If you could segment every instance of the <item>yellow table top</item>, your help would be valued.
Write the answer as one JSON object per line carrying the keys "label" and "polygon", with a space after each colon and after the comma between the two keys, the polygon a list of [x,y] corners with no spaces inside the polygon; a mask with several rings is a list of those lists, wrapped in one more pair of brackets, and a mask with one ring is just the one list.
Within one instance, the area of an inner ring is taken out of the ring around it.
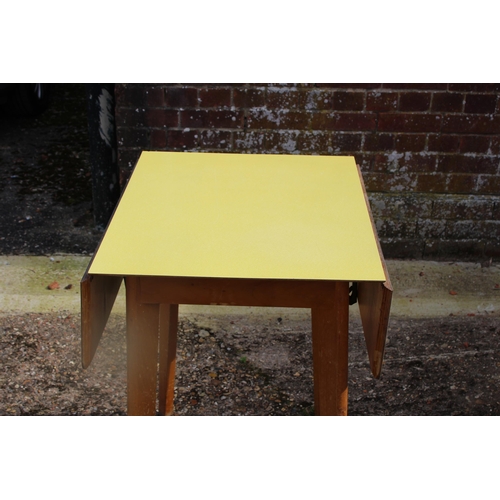
{"label": "yellow table top", "polygon": [[355,162],[354,157],[205,153],[143,152],[90,267],[89,274],[290,279],[318,279],[360,281],[385,281],[385,275]]}

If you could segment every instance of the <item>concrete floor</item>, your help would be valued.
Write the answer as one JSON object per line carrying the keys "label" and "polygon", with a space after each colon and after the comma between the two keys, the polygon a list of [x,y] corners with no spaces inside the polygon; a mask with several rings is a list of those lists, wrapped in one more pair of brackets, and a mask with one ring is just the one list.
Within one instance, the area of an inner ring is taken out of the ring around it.
{"label": "concrete floor", "polygon": [[[387,264],[394,289],[391,317],[429,318],[453,315],[481,314],[500,315],[500,265],[496,264],[483,267],[478,263],[388,260]],[[5,315],[27,312],[54,312],[62,310],[78,313],[80,309],[80,299],[79,282],[90,260],[90,256],[72,255],[54,255],[50,256],[0,256],[0,314]],[[297,319],[308,317],[309,311],[300,309],[272,310],[265,308],[249,308],[217,306],[181,306],[180,315],[201,314],[216,315],[246,314],[265,317],[271,313],[273,317],[278,313]],[[113,310],[115,314],[125,314],[124,286],[122,286]],[[47,286],[56,281],[60,287],[50,291]],[[357,307],[351,307],[352,314],[357,316]]]}

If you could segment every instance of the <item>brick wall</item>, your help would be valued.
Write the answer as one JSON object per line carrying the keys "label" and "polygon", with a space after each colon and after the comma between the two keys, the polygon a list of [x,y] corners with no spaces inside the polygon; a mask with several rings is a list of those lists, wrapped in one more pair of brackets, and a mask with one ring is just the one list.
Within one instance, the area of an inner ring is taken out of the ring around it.
{"label": "brick wall", "polygon": [[500,256],[500,84],[130,84],[116,84],[116,115],[119,149],[119,161],[124,177],[129,174],[141,150],[202,151],[225,152],[354,155],[362,170],[385,256],[396,258],[448,258],[479,259]]}

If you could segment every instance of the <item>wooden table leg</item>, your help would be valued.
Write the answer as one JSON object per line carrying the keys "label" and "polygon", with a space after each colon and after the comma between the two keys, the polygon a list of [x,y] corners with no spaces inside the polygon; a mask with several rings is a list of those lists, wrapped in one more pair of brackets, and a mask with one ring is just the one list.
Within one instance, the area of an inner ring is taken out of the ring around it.
{"label": "wooden table leg", "polygon": [[128,415],[156,415],[157,377],[158,344],[159,334],[159,304],[143,304],[139,303],[140,277],[126,277],[126,306],[127,328],[127,373],[128,395]]}
{"label": "wooden table leg", "polygon": [[178,305],[174,304],[160,304],[160,333],[159,356],[159,411],[160,415],[172,415],[174,411],[174,396],[177,338],[178,316]]}
{"label": "wooden table leg", "polygon": [[347,415],[348,383],[348,335],[349,313],[348,282],[335,282],[331,305],[313,307],[311,311],[312,319],[314,390],[315,415]]}

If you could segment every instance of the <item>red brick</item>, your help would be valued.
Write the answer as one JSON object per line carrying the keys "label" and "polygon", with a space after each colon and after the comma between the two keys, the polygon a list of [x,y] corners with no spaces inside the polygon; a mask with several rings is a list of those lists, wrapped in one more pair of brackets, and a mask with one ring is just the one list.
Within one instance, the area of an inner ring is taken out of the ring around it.
{"label": "red brick", "polygon": [[231,132],[226,131],[212,130],[204,130],[198,132],[198,145],[200,149],[207,150],[214,150],[229,151],[232,147]]}
{"label": "red brick", "polygon": [[295,131],[274,131],[266,134],[265,149],[267,152],[276,153],[283,153],[287,154],[294,153],[298,151],[297,145],[297,141],[299,132]]}
{"label": "red brick", "polygon": [[266,105],[268,109],[298,109],[296,108],[304,109],[308,92],[304,90],[281,88],[276,89],[272,88],[267,90],[266,99]]}
{"label": "red brick", "polygon": [[448,155],[441,155],[438,161],[438,171],[443,172],[468,173],[474,173],[476,174],[481,173],[492,174],[496,173],[498,169],[499,159],[495,158],[480,156]]}
{"label": "red brick", "polygon": [[196,88],[188,87],[168,87],[166,91],[165,101],[167,106],[173,108],[192,108],[197,107],[198,103],[198,91]]}
{"label": "red brick", "polygon": [[430,134],[428,137],[428,151],[445,152],[459,152],[460,136],[456,135],[440,135]]}
{"label": "red brick", "polygon": [[416,220],[411,220],[403,221],[395,219],[380,219],[376,221],[376,227],[379,238],[386,238],[403,237],[401,238],[413,237],[415,236],[416,228]]}
{"label": "red brick", "polygon": [[491,243],[487,242],[485,242],[484,249],[484,256],[488,258],[492,258],[496,260],[497,261],[500,257],[500,245],[496,242]]}
{"label": "red brick", "polygon": [[396,111],[398,102],[398,97],[397,93],[391,92],[368,92],[367,94],[366,107],[367,111],[376,111],[383,112]]}
{"label": "red brick", "polygon": [[[267,83],[262,85],[262,86],[265,86],[270,89],[277,90],[282,89],[284,92],[288,90],[292,90],[297,87],[296,86],[295,84],[289,83]],[[261,85],[262,84],[258,84],[260,87]]]}
{"label": "red brick", "polygon": [[146,110],[145,117],[145,122],[147,126],[152,127],[177,127],[179,123],[179,118],[178,111],[158,108],[150,108]]}
{"label": "red brick", "polygon": [[376,126],[376,113],[338,113],[337,130],[352,131],[371,131],[375,130]]}
{"label": "red brick", "polygon": [[272,84],[266,83],[250,83],[252,84],[248,84],[248,88],[255,88],[264,89],[270,86],[272,86]]}
{"label": "red brick", "polygon": [[448,176],[447,193],[456,193],[467,194],[472,192],[476,184],[477,180],[477,175],[473,174],[451,174]]}
{"label": "red brick", "polygon": [[133,108],[115,107],[115,118],[117,126],[128,126],[132,127],[137,126],[141,127],[146,125],[145,117],[146,113],[144,108]]}
{"label": "red brick", "polygon": [[365,172],[363,177],[367,191],[376,192],[405,192],[414,191],[417,184],[417,174],[397,174],[391,173]]}
{"label": "red brick", "polygon": [[333,93],[328,90],[311,90],[306,93],[305,106],[304,104],[306,110],[331,110],[333,105]]}
{"label": "red brick", "polygon": [[465,107],[465,113],[481,113],[490,114],[496,112],[497,99],[497,95],[485,94],[469,94],[466,96]]}
{"label": "red brick", "polygon": [[385,217],[394,219],[397,218],[405,219],[430,218],[432,214],[432,210],[435,196],[424,194],[419,194],[404,192],[402,193],[380,194],[370,194],[369,199],[375,219]]}
{"label": "red brick", "polygon": [[356,164],[359,165],[362,172],[367,172],[371,171],[372,167],[373,159],[373,154],[369,153],[362,153],[354,151],[353,153],[355,158]]}
{"label": "red brick", "polygon": [[342,91],[338,91],[333,94],[333,109],[341,111],[362,111],[364,107],[365,92]]}
{"label": "red brick", "polygon": [[395,149],[399,151],[422,151],[425,149],[426,141],[426,134],[396,134],[395,137]]}
{"label": "red brick", "polygon": [[233,90],[233,100],[235,107],[239,108],[260,107],[265,105],[265,89],[253,88],[237,88]]}
{"label": "red brick", "polygon": [[134,107],[144,107],[147,103],[147,99],[146,90],[143,84],[115,84],[115,101],[117,106]]}
{"label": "red brick", "polygon": [[281,128],[288,129],[303,130],[307,130],[310,128],[311,118],[311,112],[296,111],[292,111],[287,113],[285,119],[283,120],[283,124]]}
{"label": "red brick", "polygon": [[150,142],[152,148],[161,150],[166,149],[167,145],[167,137],[165,129],[151,129]]}
{"label": "red brick", "polygon": [[[496,200],[494,197],[493,201],[490,196],[486,197],[488,201],[488,205],[491,210],[491,214],[486,217],[483,217],[483,219],[498,220],[500,221],[500,189],[497,192]],[[478,186],[482,181],[483,176],[479,176],[477,181],[476,190]],[[500,180],[500,175],[495,177]]]}
{"label": "red brick", "polygon": [[373,172],[388,173],[392,172],[397,170],[397,166],[393,166],[394,162],[388,159],[388,154],[383,153],[374,155],[373,161],[371,165],[371,169]]}
{"label": "red brick", "polygon": [[311,123],[311,128],[319,130],[359,131],[367,131],[374,130],[376,125],[375,114],[373,113],[356,113],[315,113],[312,118]]}
{"label": "red brick", "polygon": [[360,151],[363,137],[360,133],[352,134],[354,133],[333,133],[331,139],[332,147],[335,152],[347,152]]}
{"label": "red brick", "polygon": [[142,150],[142,148],[130,148],[126,150],[118,147],[118,164],[120,171],[120,185],[125,186],[130,173],[136,164],[138,160]]}
{"label": "red brick", "polygon": [[419,192],[428,193],[447,193],[447,175],[440,173],[423,173],[418,175],[415,191]]}
{"label": "red brick", "polygon": [[302,111],[288,111],[280,109],[275,109],[271,110],[266,108],[252,108],[249,113],[247,123],[249,128],[254,129],[290,129],[303,130],[308,129],[311,117],[310,113]]}
{"label": "red brick", "polygon": [[447,222],[446,239],[451,239],[477,241],[486,238],[490,239],[490,234],[488,234],[486,224],[483,222],[469,220],[455,221],[450,220]]}
{"label": "red brick", "polygon": [[492,202],[487,199],[476,199],[471,196],[464,197],[454,196],[435,198],[432,209],[432,217],[438,219],[467,220],[483,220],[492,218]]}
{"label": "red brick", "polygon": [[336,89],[334,88],[343,89],[371,89],[380,88],[382,84],[378,83],[322,83],[320,84],[314,84],[319,88],[325,88]]}
{"label": "red brick", "polygon": [[243,83],[186,83],[186,82],[182,84],[184,86],[200,88],[211,88],[232,87],[241,87],[247,85]]}
{"label": "red brick", "polygon": [[435,83],[384,83],[383,86],[384,89],[391,89],[412,90],[447,90],[449,84]]}
{"label": "red brick", "polygon": [[402,111],[425,111],[429,110],[430,106],[431,98],[431,94],[426,92],[407,92],[405,93],[401,93],[399,99],[399,109]]}
{"label": "red brick", "polygon": [[436,165],[436,156],[427,154],[414,154],[409,152],[405,153],[397,153],[395,151],[391,153],[379,154],[375,155],[372,170],[380,172],[397,172],[401,173],[408,172],[414,174],[418,172],[431,172],[435,171]]}
{"label": "red brick", "polygon": [[383,174],[381,174],[369,171],[363,171],[363,179],[365,187],[368,192],[382,192],[389,191],[385,187],[384,179]]}
{"label": "red brick", "polygon": [[414,153],[408,152],[410,153],[406,153],[400,161],[401,168],[406,170],[408,172],[434,172],[436,169],[437,155],[430,154],[426,152],[420,152]]}
{"label": "red brick", "polygon": [[437,238],[442,238],[446,231],[446,224],[447,224],[445,220],[425,220],[419,219],[418,224],[418,228],[415,234],[422,239]]}
{"label": "red brick", "polygon": [[498,239],[498,228],[497,221],[483,221],[461,220],[457,220],[455,221],[448,221],[447,226],[446,239],[453,239],[462,240],[466,239],[469,240],[476,239],[474,240],[489,239]]}
{"label": "red brick", "polygon": [[199,131],[167,130],[167,145],[168,149],[173,150],[192,150],[198,148],[198,143]]}
{"label": "red brick", "polygon": [[117,140],[119,148],[125,146],[128,148],[148,148],[150,144],[149,141],[149,132],[147,129],[136,127],[117,127]]}
{"label": "red brick", "polygon": [[442,93],[434,93],[432,99],[431,110],[441,112],[461,112],[463,108],[464,99],[464,95],[459,93],[452,93],[444,92]]}
{"label": "red brick", "polygon": [[495,135],[500,134],[500,116],[479,116],[451,115],[444,115],[443,120],[442,131],[446,133],[459,133],[482,134],[490,134]]}
{"label": "red brick", "polygon": [[383,113],[379,115],[378,131],[409,132],[436,132],[440,130],[441,124],[441,116],[432,114],[394,113]]}
{"label": "red brick", "polygon": [[487,195],[500,195],[500,175],[478,175],[477,183],[474,189],[475,193]]}
{"label": "red brick", "polygon": [[181,127],[206,128],[231,128],[235,129],[243,127],[243,113],[240,111],[229,111],[207,110],[185,110],[180,112],[181,120]]}
{"label": "red brick", "polygon": [[243,131],[233,132],[234,149],[237,151],[248,152],[254,153],[263,152],[265,144],[266,136],[265,138],[266,132],[260,130],[256,131],[249,131],[247,130]]}
{"label": "red brick", "polygon": [[328,132],[314,131],[305,131],[299,133],[297,137],[297,150],[304,152],[308,152],[321,154],[329,152],[330,140],[330,135]]}
{"label": "red brick", "polygon": [[125,84],[115,84],[114,92],[115,98],[115,103],[117,107],[123,106],[125,106],[129,104],[124,102],[125,89],[127,85]]}
{"label": "red brick", "polygon": [[118,154],[118,158],[119,178],[119,183],[121,187],[122,191],[127,184],[128,180],[130,177],[132,170],[133,167],[130,167],[120,159],[120,154]]}
{"label": "red brick", "polygon": [[484,228],[482,237],[487,235],[489,239],[490,238],[494,240],[500,241],[500,221],[496,221],[490,220],[492,221],[483,221],[482,225],[483,225]]}
{"label": "red brick", "polygon": [[217,108],[230,107],[231,103],[231,90],[223,88],[211,88],[207,89],[200,89],[199,94],[199,106],[202,108]]}
{"label": "red brick", "polygon": [[394,136],[393,134],[375,133],[369,133],[365,134],[364,151],[378,151],[393,150],[395,142]]}
{"label": "red brick", "polygon": [[147,100],[147,105],[153,107],[161,107],[165,105],[165,88],[156,87],[152,88],[146,90]]}
{"label": "red brick", "polygon": [[494,154],[500,154],[500,136],[496,136],[492,138],[491,139],[491,145],[490,143],[491,153]]}
{"label": "red brick", "polygon": [[490,137],[486,136],[464,135],[466,136],[461,136],[460,143],[460,152],[469,153],[487,153],[490,147]]}
{"label": "red brick", "polygon": [[468,92],[500,92],[500,84],[496,83],[449,83],[449,91]]}

